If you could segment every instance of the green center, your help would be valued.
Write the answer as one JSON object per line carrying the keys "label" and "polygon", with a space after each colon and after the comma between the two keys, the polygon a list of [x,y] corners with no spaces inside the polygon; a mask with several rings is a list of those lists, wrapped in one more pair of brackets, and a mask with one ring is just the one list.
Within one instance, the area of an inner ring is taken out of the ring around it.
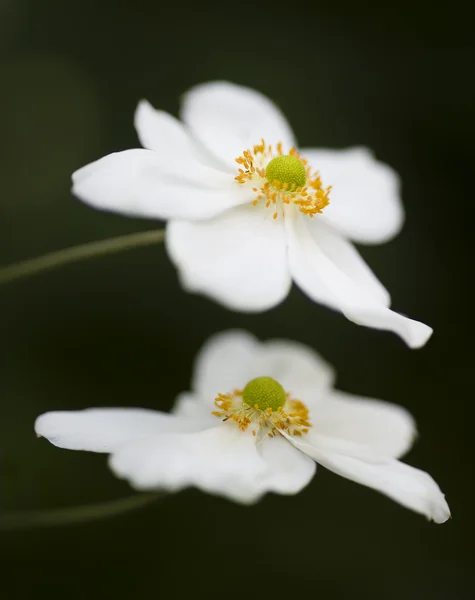
{"label": "green center", "polygon": [[270,377],[258,377],[248,382],[243,391],[243,402],[252,407],[257,406],[259,409],[264,411],[269,408],[273,411],[277,411],[281,407],[283,407],[286,401],[286,394],[283,388],[277,381]]}
{"label": "green center", "polygon": [[306,182],[306,169],[300,160],[294,156],[287,155],[283,156],[279,156],[271,160],[266,167],[266,175],[267,179],[271,184],[277,181],[282,186],[287,183],[287,190],[294,190],[299,187],[303,187]]}

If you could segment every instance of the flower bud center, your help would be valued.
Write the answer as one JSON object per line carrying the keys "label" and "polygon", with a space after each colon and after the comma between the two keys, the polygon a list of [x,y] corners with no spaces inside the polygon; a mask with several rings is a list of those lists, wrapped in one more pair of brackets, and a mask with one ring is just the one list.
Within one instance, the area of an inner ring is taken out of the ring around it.
{"label": "flower bud center", "polygon": [[256,407],[263,412],[269,409],[276,411],[285,405],[287,398],[286,394],[283,388],[277,381],[270,377],[258,377],[248,382],[243,391],[243,402],[252,407]]}
{"label": "flower bud center", "polygon": [[286,186],[287,191],[291,191],[304,186],[306,182],[306,170],[304,164],[296,156],[284,155],[272,159],[268,164],[266,168],[266,179],[272,184],[277,181],[280,187]]}

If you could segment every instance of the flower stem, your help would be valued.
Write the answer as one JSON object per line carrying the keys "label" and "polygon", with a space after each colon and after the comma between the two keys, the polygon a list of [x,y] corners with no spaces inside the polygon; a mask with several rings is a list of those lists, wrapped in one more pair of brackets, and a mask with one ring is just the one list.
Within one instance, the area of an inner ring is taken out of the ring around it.
{"label": "flower stem", "polygon": [[131,234],[68,248],[55,252],[49,253],[39,257],[19,262],[0,269],[0,284],[9,282],[44,271],[82,260],[144,246],[162,242],[166,232],[162,229]]}
{"label": "flower stem", "polygon": [[163,496],[162,492],[154,493],[141,493],[117,500],[95,504],[47,510],[35,510],[5,511],[0,514],[0,531],[25,529],[66,525],[89,522],[99,519],[111,517],[145,506]]}

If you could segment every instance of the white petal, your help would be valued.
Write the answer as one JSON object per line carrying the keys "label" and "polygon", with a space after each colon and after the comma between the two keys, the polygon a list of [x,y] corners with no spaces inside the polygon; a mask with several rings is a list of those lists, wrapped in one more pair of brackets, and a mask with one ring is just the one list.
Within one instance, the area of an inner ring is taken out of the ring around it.
{"label": "white petal", "polygon": [[165,158],[169,154],[189,159],[189,157],[196,159],[197,153],[197,149],[190,135],[181,122],[168,113],[154,109],[148,101],[142,100],[138,105],[134,117],[134,124],[140,141],[143,147],[152,150],[160,156]]}
{"label": "white petal", "polygon": [[258,92],[249,88],[225,82],[215,82],[195,86],[184,96],[181,114],[182,118],[196,137],[219,159],[230,168],[236,169],[235,158],[241,155],[243,151],[250,148],[264,139],[268,143],[275,144],[281,140],[286,150],[295,145],[294,136],[284,116],[272,101]]}
{"label": "white petal", "polygon": [[110,465],[115,474],[122,478],[127,479],[133,487],[140,490],[153,489],[162,489],[170,491],[177,491],[189,486],[194,486],[206,492],[223,496],[242,503],[251,503],[257,501],[263,494],[261,481],[268,469],[267,463],[260,456],[256,448],[255,439],[250,432],[242,432],[234,424],[226,423],[198,433],[154,436],[129,444],[111,456]]}
{"label": "white petal", "polygon": [[195,362],[192,384],[193,393],[185,393],[180,395],[174,408],[174,414],[190,418],[209,418],[215,408],[214,400],[219,393],[229,393],[236,389],[243,389],[248,382],[254,378],[262,376],[270,376],[280,382],[286,391],[291,393],[294,398],[303,399],[311,410],[315,410],[326,397],[335,377],[334,369],[315,352],[301,343],[284,340],[270,340],[262,343],[249,333],[239,330],[231,330],[211,336],[200,351]]}
{"label": "white petal", "polygon": [[[206,398],[209,403],[207,410],[213,410],[213,401],[217,394],[230,392],[235,389],[241,389],[254,377],[269,376],[279,381],[286,391],[290,392],[296,398],[305,398],[308,402],[309,392],[316,400],[327,395],[327,390],[332,386],[335,376],[334,369],[314,351],[303,344],[286,340],[269,340],[262,343],[249,333],[239,330],[230,330],[210,337],[199,353],[195,365],[192,387],[202,399]],[[184,406],[180,414],[187,415],[192,408],[192,400],[188,399],[189,407]]]}
{"label": "white petal", "polygon": [[[372,456],[369,449],[364,447],[355,451],[356,445],[346,441],[334,439],[333,445],[325,443],[322,447],[305,445],[305,438],[302,438],[302,443],[296,438],[292,438],[293,443],[317,462],[332,471],[346,478],[379,491],[406,507],[424,515],[437,523],[444,523],[450,516],[450,511],[444,496],[439,487],[429,474],[389,457],[385,458],[376,453]],[[319,436],[313,436],[313,441],[317,440]]]}
{"label": "white petal", "polygon": [[174,221],[167,226],[166,246],[171,259],[179,269],[181,282],[187,291],[208,295],[229,308],[245,312],[264,311],[279,304],[288,294],[291,282],[288,270],[286,241],[283,219],[272,219],[272,212],[260,207],[254,207],[250,205],[235,208],[211,220],[198,222]]}
{"label": "white petal", "polygon": [[367,264],[363,259],[353,244],[347,240],[318,217],[311,219],[300,216],[300,220],[306,225],[312,238],[345,275],[356,281],[360,285],[380,303],[389,308],[391,301],[390,294],[378,279]]}
{"label": "white petal", "polygon": [[410,413],[401,406],[378,400],[351,395],[334,389],[327,397],[325,401],[318,406],[318,412],[316,416],[318,432],[325,435],[343,439],[368,446],[375,451],[393,457],[398,458],[407,452],[412,445],[417,432],[414,420]]}
{"label": "white petal", "polygon": [[304,453],[297,449],[287,440],[280,436],[267,439],[262,443],[257,446],[262,457],[267,463],[270,469],[270,473],[262,481],[263,488],[267,491],[273,491],[277,493],[292,495],[297,493],[307,486],[315,474],[316,468],[316,463]]}
{"label": "white petal", "polygon": [[381,243],[387,241],[399,233],[404,221],[404,210],[400,196],[400,179],[392,168],[376,160],[368,149],[356,147],[341,151],[322,149],[308,149],[300,151],[308,160],[313,169],[319,170],[325,185],[332,185],[330,205],[324,210],[323,220],[328,222],[346,236],[357,242],[368,243]]}
{"label": "white petal", "polygon": [[253,377],[264,376],[270,376],[277,380],[293,398],[303,400],[309,407],[315,407],[325,398],[335,379],[334,369],[312,349],[302,344],[288,340],[269,340],[261,345],[259,353],[253,363]]}
{"label": "white petal", "polygon": [[164,433],[195,431],[201,427],[202,423],[152,410],[129,408],[106,408],[102,409],[89,409],[77,411],[56,411],[43,414],[36,419],[35,430],[38,436],[45,437],[55,446],[68,449],[110,453],[128,443],[153,434]]}
{"label": "white petal", "polygon": [[295,281],[313,300],[343,312],[348,319],[358,324],[378,329],[393,331],[402,337],[410,347],[415,348],[423,346],[432,334],[432,329],[423,323],[412,320],[387,308],[382,286],[377,286],[375,278],[370,277],[368,268],[366,272],[362,269],[362,259],[355,261],[355,255],[351,254],[345,242],[323,224],[312,224],[311,231],[307,224],[309,219],[289,211],[286,221],[289,245],[289,259],[291,272]]}
{"label": "white petal", "polygon": [[196,172],[199,167],[204,184],[207,180],[205,178],[206,174],[211,182],[220,181],[225,183],[230,173],[222,173],[221,177],[214,169],[208,170],[205,166],[214,166],[209,164],[209,154],[195,142],[189,132],[180,121],[168,113],[154,109],[149,102],[142,100],[138,105],[135,113],[134,122],[136,130],[142,146],[155,152],[160,161],[162,167],[166,168],[167,173],[174,173],[178,176],[189,178],[190,172]]}
{"label": "white petal", "polygon": [[211,336],[202,347],[195,360],[192,383],[192,388],[203,401],[209,403],[207,410],[214,410],[214,400],[219,393],[228,393],[236,389],[242,389],[250,379],[256,376],[254,366],[261,351],[262,345],[253,335],[241,330],[230,330]]}
{"label": "white petal", "polygon": [[245,189],[234,181],[232,177],[206,167],[197,163],[184,170],[180,177],[171,170],[170,163],[164,163],[157,154],[149,150],[135,149],[111,154],[76,171],[73,175],[73,192],[78,198],[100,210],[116,212],[130,216],[160,219],[176,218],[205,219],[211,217],[239,204],[249,202],[252,198]]}
{"label": "white petal", "polygon": [[213,401],[217,396],[217,392],[205,396],[190,392],[183,392],[178,395],[171,412],[181,418],[200,421],[199,422],[204,424],[204,429],[218,425],[218,418],[211,413],[217,409]]}

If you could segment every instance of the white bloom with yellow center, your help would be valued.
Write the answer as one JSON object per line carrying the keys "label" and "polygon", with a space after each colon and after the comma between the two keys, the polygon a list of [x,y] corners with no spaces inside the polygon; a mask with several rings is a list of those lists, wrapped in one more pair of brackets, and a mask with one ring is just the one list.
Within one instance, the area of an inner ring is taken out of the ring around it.
{"label": "white bloom with yellow center", "polygon": [[316,470],[315,461],[342,476],[377,490],[403,505],[438,523],[446,521],[450,515],[444,496],[435,482],[427,473],[396,460],[411,447],[416,433],[413,418],[404,408],[386,402],[353,396],[333,389],[334,372],[314,351],[296,343],[277,340],[261,343],[246,332],[232,331],[213,336],[205,345],[197,359],[191,391],[180,395],[171,414],[144,409],[111,408],[45,413],[35,423],[36,433],[61,448],[109,453],[112,471],[139,490],[161,489],[175,491],[191,486],[244,503],[253,503],[269,492],[296,494],[310,482]]}
{"label": "white bloom with yellow center", "polygon": [[185,95],[181,114],[183,123],[164,112],[155,110],[145,100],[139,103],[135,117],[135,126],[144,149],[134,149],[109,155],[75,172],[73,176],[73,191],[79,198],[98,208],[135,216],[169,220],[166,235],[166,247],[180,274],[182,285],[189,291],[206,294],[232,309],[243,311],[263,311],[280,303],[288,295],[292,279],[313,300],[340,311],[357,324],[397,332],[411,348],[423,346],[433,332],[430,327],[391,311],[389,294],[363,260],[350,241],[378,244],[392,238],[401,228],[404,216],[399,191],[399,178],[392,169],[377,161],[364,147],[344,150],[303,149],[297,153],[295,138],[283,115],[271,101],[256,91],[223,81],[196,86]]}

